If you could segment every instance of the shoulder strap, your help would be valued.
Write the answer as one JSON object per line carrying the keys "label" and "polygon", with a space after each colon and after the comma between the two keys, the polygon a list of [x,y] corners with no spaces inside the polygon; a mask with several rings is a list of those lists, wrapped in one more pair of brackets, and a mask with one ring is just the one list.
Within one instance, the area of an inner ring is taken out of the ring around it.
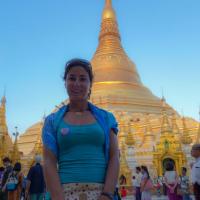
{"label": "shoulder strap", "polygon": [[53,122],[53,126],[55,133],[55,138],[57,146],[57,150],[58,150],[57,156],[59,157],[59,147],[58,142],[57,138],[58,140],[57,136],[59,125],[65,114],[69,109],[69,108],[68,104],[67,106],[64,106],[58,110],[55,114],[55,116]]}

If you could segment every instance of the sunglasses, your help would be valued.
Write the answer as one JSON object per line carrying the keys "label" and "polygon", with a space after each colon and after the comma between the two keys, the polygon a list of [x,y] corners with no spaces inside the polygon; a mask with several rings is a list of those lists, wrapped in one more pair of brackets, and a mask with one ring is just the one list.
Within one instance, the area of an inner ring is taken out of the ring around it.
{"label": "sunglasses", "polygon": [[87,67],[92,68],[90,61],[86,60],[86,59],[75,58],[70,60],[66,63],[65,67],[67,68],[73,65],[79,65]]}

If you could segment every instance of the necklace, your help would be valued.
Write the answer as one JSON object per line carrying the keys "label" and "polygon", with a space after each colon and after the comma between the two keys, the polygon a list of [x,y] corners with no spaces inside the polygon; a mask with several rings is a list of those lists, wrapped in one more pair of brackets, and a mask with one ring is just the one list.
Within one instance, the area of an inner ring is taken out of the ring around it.
{"label": "necklace", "polygon": [[84,112],[85,111],[81,112],[74,112],[75,116],[79,117],[83,116]]}
{"label": "necklace", "polygon": [[74,117],[79,118],[83,118],[81,117],[86,116],[84,115],[87,110],[83,110],[85,111],[73,111],[75,112],[71,111],[69,112],[73,113]]}

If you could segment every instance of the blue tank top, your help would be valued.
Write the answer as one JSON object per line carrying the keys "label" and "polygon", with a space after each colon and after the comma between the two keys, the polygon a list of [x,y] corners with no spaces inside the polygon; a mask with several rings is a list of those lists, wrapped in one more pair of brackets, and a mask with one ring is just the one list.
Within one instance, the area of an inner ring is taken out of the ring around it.
{"label": "blue tank top", "polygon": [[68,183],[104,183],[106,172],[106,160],[104,151],[104,147],[105,139],[104,132],[100,125],[96,122],[91,124],[83,125],[74,125],[66,123],[63,119],[59,125],[57,137],[58,146],[59,148],[58,171],[60,178],[61,184]]}

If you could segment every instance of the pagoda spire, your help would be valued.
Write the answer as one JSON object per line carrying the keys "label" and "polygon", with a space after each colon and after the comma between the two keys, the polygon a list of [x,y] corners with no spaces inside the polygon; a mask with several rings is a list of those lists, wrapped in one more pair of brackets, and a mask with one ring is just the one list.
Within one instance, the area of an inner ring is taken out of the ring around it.
{"label": "pagoda spire", "polygon": [[133,129],[131,128],[131,124],[129,121],[128,126],[128,131],[127,135],[125,139],[125,142],[127,146],[134,146],[135,145],[135,141],[133,135]]}
{"label": "pagoda spire", "polygon": [[199,122],[198,132],[197,133],[196,144],[200,144],[200,124]]}
{"label": "pagoda spire", "polygon": [[13,147],[13,149],[11,153],[11,159],[13,163],[15,163],[19,161],[20,159],[20,153],[18,147],[18,142],[17,144],[19,133],[17,129],[18,129],[17,125],[15,128],[16,130],[13,134],[14,138],[15,136]]}
{"label": "pagoda spire", "polygon": [[112,0],[106,0],[106,6],[111,7],[112,7]]}
{"label": "pagoda spire", "polygon": [[161,132],[162,134],[167,132],[169,132],[167,133],[172,132],[172,130],[170,126],[169,120],[167,115],[166,106],[166,101],[164,97],[162,99],[162,117]]}
{"label": "pagoda spire", "polygon": [[[99,36],[99,40],[100,40],[105,36],[111,35],[117,37],[120,41],[120,36],[119,32],[118,27],[116,16],[114,9],[113,9],[111,0],[106,0],[104,9],[102,14],[102,18],[101,31]],[[120,42],[115,41],[116,44],[122,48]]]}
{"label": "pagoda spire", "polygon": [[172,118],[172,130],[174,134],[179,134],[180,133],[179,128],[176,121],[176,117],[175,113],[173,113]]}
{"label": "pagoda spire", "polygon": [[[126,83],[129,82],[138,85],[142,85],[139,75],[133,62],[129,59],[124,50],[121,44],[121,39],[120,34],[118,29],[117,18],[114,10],[112,4],[112,0],[105,0],[105,5],[103,10],[102,17],[101,28],[99,36],[99,43],[96,51],[91,61],[94,71],[99,76],[95,76],[94,83],[98,82],[98,83],[114,81],[117,82],[121,81]],[[111,74],[109,77],[107,73]]]}
{"label": "pagoda spire", "polygon": [[1,100],[0,105],[0,141],[4,138],[5,138],[6,135],[8,131],[6,121],[6,99],[5,95],[4,95]]}
{"label": "pagoda spire", "polygon": [[129,167],[126,157],[126,147],[124,143],[125,142],[122,142],[120,150],[120,174],[119,172],[120,176],[123,175],[126,177],[127,181],[128,186],[130,183],[131,185],[131,177],[132,177],[130,168]]}
{"label": "pagoda spire", "polygon": [[106,0],[105,6],[102,17],[102,20],[110,18],[111,19],[116,21],[116,17],[115,12],[112,6],[112,1],[110,0]]}
{"label": "pagoda spire", "polygon": [[197,134],[196,143],[196,144],[200,144],[200,107],[199,110],[199,125]]}
{"label": "pagoda spire", "polygon": [[148,112],[145,117],[145,131],[144,138],[144,142],[143,144],[145,148],[151,149],[152,148],[153,150],[154,140],[155,140],[152,130],[152,128],[149,117],[149,116]]}
{"label": "pagoda spire", "polygon": [[183,130],[181,139],[182,143],[188,145],[186,144],[191,144],[192,142],[192,140],[189,134],[188,127],[187,129],[185,118],[183,115],[182,120],[183,126]]}

